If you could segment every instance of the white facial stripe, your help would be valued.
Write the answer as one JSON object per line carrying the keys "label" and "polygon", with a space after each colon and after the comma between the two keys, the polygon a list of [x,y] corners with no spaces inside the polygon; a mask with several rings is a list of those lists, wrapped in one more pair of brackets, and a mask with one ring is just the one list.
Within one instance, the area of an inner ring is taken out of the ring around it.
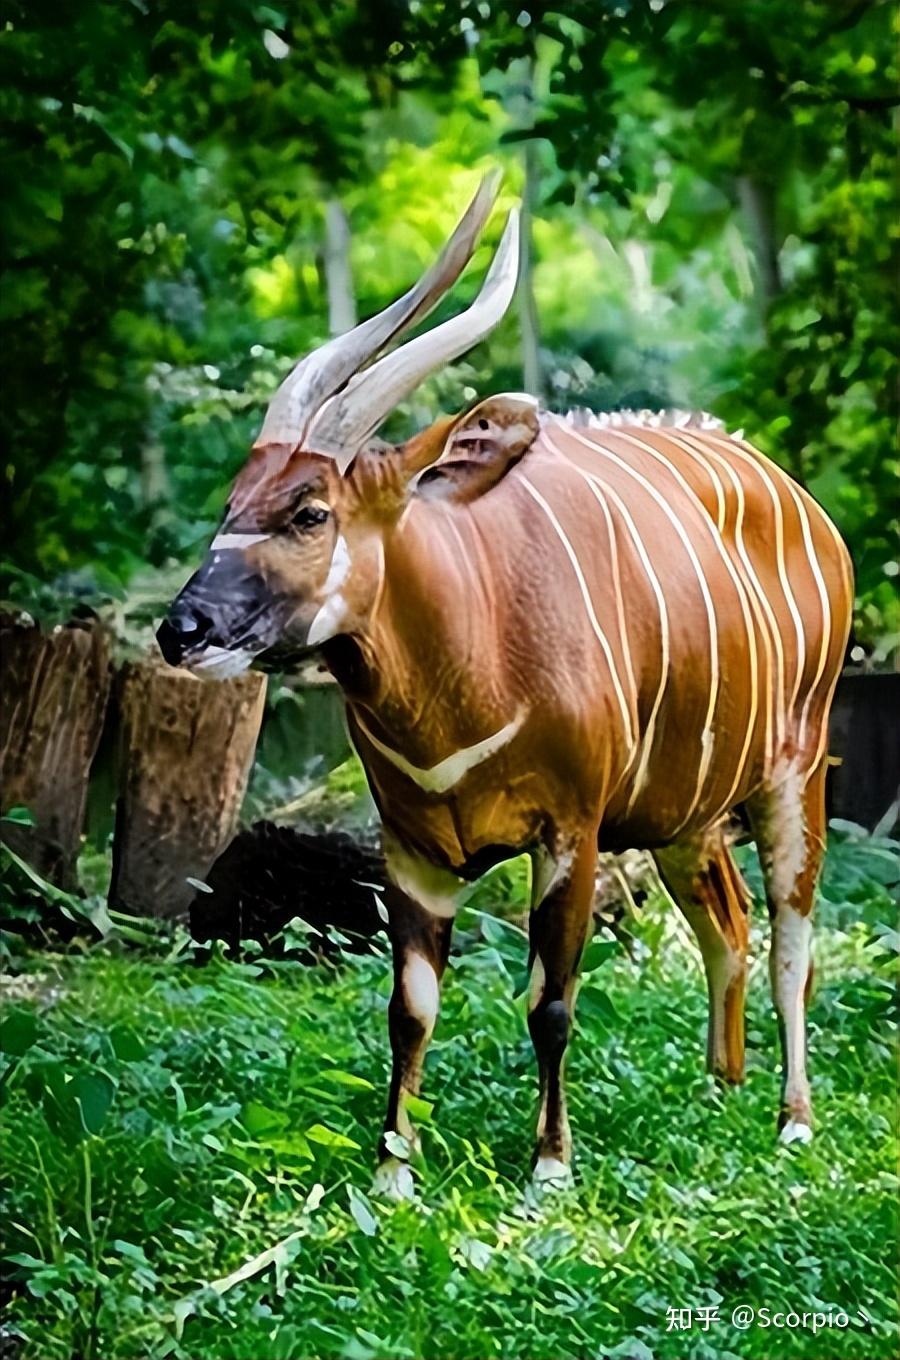
{"label": "white facial stripe", "polygon": [[381,741],[370,732],[358,713],[354,714],[355,719],[368,741],[392,764],[426,792],[441,794],[448,791],[460,782],[466,774],[502,749],[519,731],[527,714],[527,709],[522,706],[514,718],[497,732],[470,746],[452,754],[428,769],[415,766],[401,754]]}
{"label": "white facial stripe", "polygon": [[273,535],[267,534],[224,533],[216,536],[210,546],[210,551],[217,551],[233,549],[244,549],[261,542],[267,541]]}
{"label": "white facial stripe", "polygon": [[323,588],[326,598],[343,584],[350,569],[351,561],[347,544],[343,536],[339,535],[336,542],[327,578]]}
{"label": "white facial stripe", "polygon": [[339,632],[347,614],[346,602],[341,594],[335,594],[321,607],[314,618],[307,637],[307,644],[311,647],[317,646],[333,637]]}
{"label": "white facial stripe", "polygon": [[317,646],[333,637],[340,631],[348,612],[346,601],[340,590],[350,570],[351,560],[346,541],[343,536],[338,536],[326,580],[323,587],[323,603],[314,618],[307,637],[307,645]]}

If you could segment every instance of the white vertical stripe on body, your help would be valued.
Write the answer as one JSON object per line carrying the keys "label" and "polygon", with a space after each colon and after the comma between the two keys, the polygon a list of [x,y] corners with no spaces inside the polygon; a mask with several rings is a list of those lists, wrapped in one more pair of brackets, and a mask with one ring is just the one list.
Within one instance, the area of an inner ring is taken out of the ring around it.
{"label": "white vertical stripe on body", "polygon": [[[719,531],[714,529],[709,519],[709,514],[702,500],[674,463],[660,450],[626,431],[614,431],[616,437],[626,440],[650,455],[669,471],[699,513],[703,522],[709,525],[710,539],[716,548],[734,586],[739,600],[747,638],[750,668],[751,699],[743,744],[735,770],[732,784],[724,806],[730,806],[742,781],[759,711],[759,665],[755,632],[749,604],[750,593],[737,571]],[[770,749],[768,710],[766,716],[766,750]],[[742,514],[743,502],[741,497],[739,510]],[[683,822],[674,834],[683,829]],[[665,437],[670,437],[667,429]]]}
{"label": "white vertical stripe on body", "polygon": [[[804,744],[810,704],[825,670],[832,634],[832,620],[830,602],[820,563],[813,541],[807,503],[812,507],[819,518],[827,523],[831,534],[842,550],[840,555],[843,562],[844,550],[836,530],[818,505],[794,480],[785,470],[772,460],[767,459],[796,507],[805,549],[822,608],[822,635],[819,659],[814,677],[808,688],[801,713],[798,742],[801,748]],[[753,450],[758,459],[764,456]]]}
{"label": "white vertical stripe on body", "polygon": [[[768,768],[774,759],[775,748],[780,749],[784,739],[784,708],[787,698],[782,637],[774,611],[744,542],[744,523],[746,512],[746,500],[744,485],[731,464],[716,449],[696,441],[689,431],[681,431],[669,436],[675,444],[694,458],[710,457],[720,464],[729,478],[738,506],[734,524],[734,543],[750,585],[749,594],[767,651],[768,673],[772,675],[772,653],[775,657],[776,679],[774,688],[769,682],[769,693],[772,697],[772,724],[767,731],[765,743],[765,756]],[[760,611],[765,615],[765,628],[760,621]]]}
{"label": "white vertical stripe on body", "polygon": [[637,733],[639,722],[636,687],[631,652],[624,611],[624,602],[622,593],[618,547],[614,523],[605,500],[598,492],[595,486],[590,487],[599,504],[606,524],[609,539],[610,551],[611,578],[616,609],[620,643],[629,686],[635,734]]}
{"label": "white vertical stripe on body", "polygon": [[710,678],[710,692],[701,740],[701,750],[694,796],[681,825],[686,825],[696,809],[708,772],[713,752],[712,725],[720,684],[717,622],[714,607],[706,578],[690,538],[681,521],[658,490],[639,472],[611,450],[586,438],[573,428],[564,426],[566,433],[592,452],[613,462],[645,489],[672,525],[684,547],[696,575],[706,613],[709,632]]}
{"label": "white vertical stripe on body", "polygon": [[608,640],[597,619],[583,572],[573,548],[552,508],[524,474],[520,472],[519,479],[524,488],[540,507],[550,522],[566,553],[575,575],[592,629],[600,644],[607,662],[622,717],[629,748],[633,749],[636,737],[632,727],[631,717]]}
{"label": "white vertical stripe on body", "polygon": [[[769,682],[767,689],[765,757],[767,770],[771,765],[776,747],[780,749],[784,737],[785,707],[785,663],[781,636],[774,613],[757,574],[745,543],[743,530],[746,513],[746,499],[743,485],[734,468],[719,452],[694,439],[689,432],[673,433],[667,430],[667,435],[673,443],[695,461],[712,470],[706,459],[713,459],[725,471],[734,492],[737,506],[734,533],[735,546],[743,571],[743,579],[765,649]],[[774,653],[776,668],[775,685],[772,684],[772,661]]]}
{"label": "white vertical stripe on body", "polygon": [[[573,468],[589,487],[596,499],[604,505],[606,497],[614,505],[627,529],[645,571],[656,601],[659,613],[661,662],[659,683],[643,734],[635,753],[637,761],[632,780],[632,789],[625,812],[631,812],[643,786],[652,749],[657,717],[661,706],[669,675],[670,653],[670,626],[664,593],[650,560],[642,539],[627,508],[612,487],[572,463]],[[635,764],[633,756],[623,770],[622,779]]]}
{"label": "white vertical stripe on body", "polygon": [[789,580],[786,563],[784,536],[784,513],[782,503],[767,467],[780,471],[775,464],[748,445],[741,444],[734,440],[710,434],[709,441],[726,449],[755,471],[765,486],[773,506],[777,571],[785,600],[793,621],[797,648],[797,665],[790,697],[786,702],[786,711],[793,711],[805,667],[806,651],[806,641],[803,621]]}

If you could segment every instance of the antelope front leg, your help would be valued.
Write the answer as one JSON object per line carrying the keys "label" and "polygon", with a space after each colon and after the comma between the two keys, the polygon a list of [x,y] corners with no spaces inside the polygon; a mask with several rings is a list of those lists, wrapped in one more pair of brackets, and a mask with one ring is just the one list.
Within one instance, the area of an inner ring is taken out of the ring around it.
{"label": "antelope front leg", "polygon": [[392,1057],[392,1074],[384,1130],[379,1150],[380,1160],[374,1183],[375,1190],[400,1200],[413,1197],[414,1181],[408,1162],[391,1150],[389,1134],[399,1134],[413,1147],[417,1138],[406,1107],[407,1098],[419,1093],[425,1052],[438,1015],[440,982],[448,960],[453,919],[462,882],[453,875],[403,850],[396,840],[385,834],[385,857],[390,878],[399,891],[392,896],[389,912],[389,930],[393,954],[394,986],[389,1008],[389,1028]]}
{"label": "antelope front leg", "polygon": [[595,832],[571,851],[556,858],[542,850],[533,856],[532,912],[530,926],[532,969],[528,1024],[539,1067],[540,1099],[534,1174],[536,1184],[570,1182],[571,1139],[563,1083],[563,1063],[572,1019],[577,969],[590,922],[593,900],[597,844]]}

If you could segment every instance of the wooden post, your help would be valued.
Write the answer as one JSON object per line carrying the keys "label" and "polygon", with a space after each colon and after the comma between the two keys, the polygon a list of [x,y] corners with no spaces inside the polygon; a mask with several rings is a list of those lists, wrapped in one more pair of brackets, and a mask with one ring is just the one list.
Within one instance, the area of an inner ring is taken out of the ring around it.
{"label": "wooden post", "polygon": [[120,674],[118,689],[120,794],[117,809],[109,905],[141,915],[185,918],[195,892],[187,877],[201,879],[235,833],[262,719],[266,684],[262,675],[250,674],[226,681],[206,681],[153,660],[126,663]]}
{"label": "wooden post", "polygon": [[102,732],[110,685],[110,662],[107,638],[97,621],[75,621],[45,633],[26,615],[5,614],[0,619],[0,644],[3,660],[3,701],[0,710],[0,794],[2,812],[21,805],[30,810],[35,826],[2,822],[2,839],[47,879],[69,892],[77,888],[77,861],[84,818],[90,767]]}

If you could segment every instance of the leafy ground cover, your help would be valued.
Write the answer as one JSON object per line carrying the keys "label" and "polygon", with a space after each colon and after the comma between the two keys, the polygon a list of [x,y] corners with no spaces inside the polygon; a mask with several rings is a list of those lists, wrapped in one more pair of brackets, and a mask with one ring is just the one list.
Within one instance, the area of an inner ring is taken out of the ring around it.
{"label": "leafy ground cover", "polygon": [[[811,1041],[819,1130],[810,1148],[778,1149],[773,1135],[778,1089],[775,1027],[768,1003],[762,922],[755,929],[745,1088],[722,1095],[701,1072],[705,992],[692,947],[674,912],[652,900],[634,927],[633,949],[599,937],[588,950],[569,1080],[578,1157],[575,1189],[535,1202],[526,1189],[536,1083],[520,988],[526,944],[516,925],[480,914],[477,893],[462,918],[419,1113],[423,1136],[420,1203],[388,1207],[368,1193],[386,1079],[389,970],[382,955],[316,968],[199,950],[182,936],[89,944],[80,936],[56,952],[8,944],[4,1028],[4,1242],[8,1353],[43,1360],[161,1357],[297,1360],[301,1357],[555,1357],[806,1357],[866,1360],[897,1354],[894,1022],[889,964],[898,939],[890,927],[898,870],[896,844],[861,839],[847,828],[834,835],[820,913]],[[846,1327],[732,1326],[737,1306],[848,1316]],[[685,1330],[668,1330],[672,1308],[693,1310]]]}

